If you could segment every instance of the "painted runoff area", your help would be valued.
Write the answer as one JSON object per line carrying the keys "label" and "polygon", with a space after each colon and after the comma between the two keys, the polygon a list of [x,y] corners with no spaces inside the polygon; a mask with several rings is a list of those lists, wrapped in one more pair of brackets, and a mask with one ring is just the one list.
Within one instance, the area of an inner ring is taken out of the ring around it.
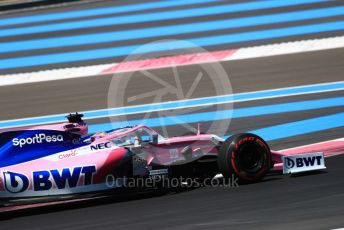
{"label": "painted runoff area", "polygon": [[28,16],[16,17],[4,19],[0,20],[0,26],[7,26],[11,25],[35,23],[40,22],[44,22],[79,18],[95,16],[105,16],[111,14],[128,13],[146,10],[160,8],[165,8],[179,6],[184,6],[188,5],[215,2],[219,0],[187,0],[189,1],[180,0],[178,1],[161,1],[148,3],[136,4],[128,4],[121,6],[105,7],[83,10],[79,10],[64,12],[66,11],[61,12],[45,14],[41,14]]}
{"label": "painted runoff area", "polygon": [[[181,10],[167,11],[163,11],[155,13],[149,13],[130,15],[109,17],[89,20],[80,20],[73,22],[53,23],[49,23],[49,25],[29,26],[14,28],[0,30],[0,37],[9,36],[22,35],[26,34],[52,32],[63,30],[69,30],[105,26],[109,26],[147,22],[163,20],[170,20],[184,18],[198,17],[211,15],[249,11],[283,7],[306,4],[326,2],[328,0],[291,0],[287,1],[283,0],[266,0],[264,1],[258,1],[217,6],[210,6]],[[3,25],[19,24],[33,22],[47,21],[61,19],[61,20],[66,19],[90,16],[112,14],[121,11],[121,7],[110,7],[91,10],[70,12],[24,17],[6,19],[0,20],[0,26]],[[150,9],[159,8],[164,5],[169,6],[174,6],[210,2],[213,0],[190,0],[186,1],[180,0],[178,1],[166,1],[169,3],[147,4],[143,4],[145,9]],[[143,9],[142,5],[136,5],[136,7],[132,6],[127,6],[136,9]]]}
{"label": "painted runoff area", "polygon": [[132,54],[159,52],[165,51],[170,49],[170,47],[174,47],[174,49],[180,49],[193,48],[195,45],[204,47],[250,41],[257,41],[266,39],[279,38],[289,36],[303,35],[308,34],[322,32],[330,32],[344,29],[344,21],[338,21],[334,22],[320,23],[310,25],[298,26],[249,32],[201,37],[189,39],[188,43],[181,41],[164,41],[156,43],[148,49],[140,50],[139,53],[135,51],[145,44],[139,44],[108,48],[60,53],[12,58],[0,60],[0,69],[4,69],[28,67],[43,65],[63,63],[79,61],[93,60],[103,58],[126,56]]}
{"label": "painted runoff area", "polygon": [[256,58],[279,55],[293,54],[298,53],[324,50],[340,48],[344,48],[344,36],[336,37],[288,42],[251,47],[237,49],[235,50],[223,50],[204,53],[197,53],[141,60],[118,63],[95,65],[57,69],[48,70],[33,72],[13,74],[0,75],[0,86],[14,85],[39,82],[77,78],[90,77],[99,77],[102,75],[136,71],[139,70],[147,70],[171,67],[176,66],[194,65],[194,64],[218,62]]}
{"label": "painted runoff area", "polygon": [[0,53],[13,52],[42,49],[73,46],[91,44],[110,42],[126,41],[145,38],[150,38],[163,36],[167,36],[200,32],[226,29],[241,28],[245,27],[278,23],[320,18],[344,15],[344,6],[321,9],[284,13],[242,18],[221,20],[197,23],[190,23],[186,24],[157,27],[153,27],[141,29],[125,30],[114,32],[100,33],[60,37],[56,38],[38,39],[24,41],[8,42],[4,42],[0,44]]}

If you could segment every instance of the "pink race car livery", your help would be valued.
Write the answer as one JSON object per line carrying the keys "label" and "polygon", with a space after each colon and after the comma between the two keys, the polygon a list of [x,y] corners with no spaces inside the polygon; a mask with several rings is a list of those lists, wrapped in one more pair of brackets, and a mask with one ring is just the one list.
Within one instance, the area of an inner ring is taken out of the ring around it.
{"label": "pink race car livery", "polygon": [[[288,156],[276,151],[271,151],[267,143],[257,135],[246,133],[233,135],[225,140],[213,134],[200,134],[200,130],[194,135],[167,138],[162,136],[152,129],[143,125],[124,127],[94,134],[88,134],[88,126],[82,119],[82,115],[78,113],[67,116],[69,122],[8,130],[0,134],[0,198],[5,201],[19,199],[38,197],[57,197],[65,195],[77,195],[115,190],[127,187],[125,178],[146,178],[158,181],[162,178],[198,178],[202,180],[213,177],[218,174],[222,174],[224,178],[236,177],[242,183],[257,182],[263,179],[269,171],[282,168],[285,173],[325,169],[323,153],[316,153]],[[155,187],[160,187],[158,182]]]}

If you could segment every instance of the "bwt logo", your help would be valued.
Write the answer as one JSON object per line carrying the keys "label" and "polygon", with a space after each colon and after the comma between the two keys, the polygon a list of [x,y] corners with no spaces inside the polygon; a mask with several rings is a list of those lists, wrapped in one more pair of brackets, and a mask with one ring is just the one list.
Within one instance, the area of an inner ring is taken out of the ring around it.
{"label": "bwt logo", "polygon": [[321,162],[322,156],[313,156],[311,157],[301,157],[293,159],[288,157],[285,158],[285,167],[289,169],[296,167],[298,167],[296,168],[307,166],[305,167],[317,165],[321,165]]}
{"label": "bwt logo", "polygon": [[19,193],[24,191],[28,188],[29,184],[29,179],[25,175],[17,173],[11,172],[3,172],[4,176],[5,186],[6,190],[12,193]]}
{"label": "bwt logo", "polygon": [[53,142],[63,142],[64,140],[63,136],[61,135],[51,135],[51,136],[44,134],[37,134],[33,137],[23,138],[15,138],[12,140],[13,146],[19,146],[21,149],[24,145],[39,144],[40,144],[44,142],[48,143]]}
{"label": "bwt logo", "polygon": [[[77,186],[81,176],[84,176],[84,181],[83,185],[90,185],[92,182],[93,176],[96,172],[96,166],[86,166],[82,167],[75,167],[72,171],[68,168],[62,169],[61,173],[56,169],[48,171],[36,171],[32,173],[32,186],[34,191],[41,191],[50,190],[55,183],[57,189],[63,189],[67,187],[72,188]],[[4,177],[5,187],[8,192],[14,193],[18,193],[26,191],[29,187],[29,179],[26,175],[13,172],[4,172]]]}

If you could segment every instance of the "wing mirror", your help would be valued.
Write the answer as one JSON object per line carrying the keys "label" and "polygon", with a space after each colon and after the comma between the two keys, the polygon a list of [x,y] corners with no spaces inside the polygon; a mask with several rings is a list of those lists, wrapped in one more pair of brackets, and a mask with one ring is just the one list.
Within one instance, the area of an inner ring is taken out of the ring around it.
{"label": "wing mirror", "polygon": [[144,145],[149,144],[154,145],[158,144],[158,138],[159,138],[158,134],[153,134],[149,136],[142,136],[141,139],[140,144]]}
{"label": "wing mirror", "polygon": [[151,137],[150,144],[156,145],[157,143],[158,145],[158,134],[153,134]]}

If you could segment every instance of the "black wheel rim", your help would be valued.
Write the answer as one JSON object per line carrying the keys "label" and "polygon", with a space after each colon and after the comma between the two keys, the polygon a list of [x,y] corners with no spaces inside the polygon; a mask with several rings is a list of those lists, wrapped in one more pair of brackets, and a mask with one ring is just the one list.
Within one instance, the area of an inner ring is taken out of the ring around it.
{"label": "black wheel rim", "polygon": [[260,171],[263,167],[265,162],[266,156],[266,151],[263,147],[258,144],[254,142],[250,142],[242,145],[239,149],[237,153],[238,159],[237,163],[238,162],[240,170],[250,174],[254,174]]}

